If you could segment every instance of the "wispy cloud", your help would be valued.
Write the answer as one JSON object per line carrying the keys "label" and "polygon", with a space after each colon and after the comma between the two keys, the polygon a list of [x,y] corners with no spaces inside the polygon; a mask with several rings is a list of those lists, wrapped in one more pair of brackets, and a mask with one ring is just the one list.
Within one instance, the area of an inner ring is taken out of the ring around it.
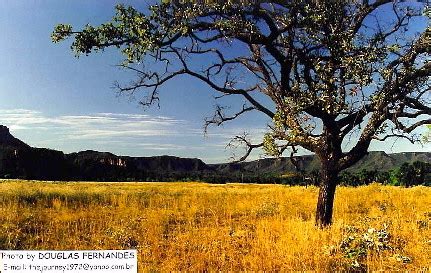
{"label": "wispy cloud", "polygon": [[188,122],[168,117],[133,114],[99,113],[84,115],[69,115],[49,116],[37,111],[22,109],[15,109],[13,110],[0,110],[0,114],[2,123],[10,127],[12,131],[23,130],[55,130],[62,133],[64,138],[69,139],[96,140],[123,137],[169,136],[174,136],[180,134],[192,135],[197,133]]}
{"label": "wispy cloud", "polygon": [[[243,127],[239,124],[234,124],[224,127],[210,128],[208,134],[204,136],[202,124],[194,124],[188,121],[164,116],[156,116],[145,114],[108,113],[97,113],[82,115],[48,115],[42,112],[25,109],[0,110],[0,123],[9,127],[14,135],[26,142],[31,146],[51,148],[68,152],[91,149],[102,151],[107,151],[122,155],[141,156],[161,155],[166,154],[184,157],[198,157],[207,162],[226,162],[233,153],[238,158],[244,154],[244,148],[225,149],[230,140],[233,136],[248,132],[250,142],[255,143],[260,143],[266,130],[264,127]],[[415,151],[430,150],[430,143],[424,146],[412,145],[401,139],[394,148],[393,142],[377,143],[372,143],[371,150],[384,150],[388,152]],[[262,150],[256,150],[249,159],[256,159],[262,156]],[[301,154],[306,152],[301,150]]]}
{"label": "wispy cloud", "polygon": [[[202,137],[205,135],[201,124],[194,125],[187,121],[164,116],[153,116],[145,114],[103,113],[98,113],[83,115],[68,115],[48,116],[41,112],[26,109],[0,110],[1,123],[9,127],[12,131],[29,130],[33,130],[44,131],[49,130],[57,134],[61,134],[63,139],[80,140],[93,140],[146,137],[164,136],[177,137],[197,136]],[[263,128],[248,128],[233,127],[229,128],[212,128],[205,137],[222,140],[224,142],[229,141],[233,136],[248,132],[251,141],[256,142],[261,140],[266,130]]]}
{"label": "wispy cloud", "polygon": [[118,154],[140,156],[169,154],[185,157],[197,157],[211,161],[218,158],[228,160],[230,152],[225,150],[226,145],[232,137],[245,131],[249,131],[253,141],[257,140],[264,134],[262,129],[231,127],[213,128],[205,135],[201,124],[194,124],[188,121],[165,116],[159,116],[143,114],[109,113],[96,113],[81,115],[48,115],[43,112],[25,109],[0,110],[0,123],[9,127],[14,135],[26,142],[31,146],[51,148],[68,152],[91,149],[112,152]]}

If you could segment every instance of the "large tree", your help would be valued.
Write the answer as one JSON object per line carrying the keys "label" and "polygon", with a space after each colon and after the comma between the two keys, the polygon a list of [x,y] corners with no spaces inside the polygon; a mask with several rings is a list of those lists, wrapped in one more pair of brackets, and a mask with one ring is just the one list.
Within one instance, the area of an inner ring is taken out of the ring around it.
{"label": "large tree", "polygon": [[[57,25],[51,37],[55,43],[74,36],[72,48],[77,55],[100,51],[112,46],[125,54],[122,66],[137,73],[137,80],[128,86],[117,85],[121,92],[134,94],[140,90],[144,92],[142,104],[151,105],[158,102],[159,87],[178,76],[187,75],[201,81],[224,97],[233,95],[242,97],[246,103],[235,112],[227,114],[225,106],[218,106],[213,118],[207,120],[207,124],[221,124],[253,111],[261,112],[272,120],[261,143],[253,143],[245,136],[237,136],[247,147],[244,160],[253,149],[262,147],[268,155],[277,156],[287,150],[296,151],[296,147],[302,147],[316,154],[321,161],[320,184],[315,223],[324,227],[332,222],[333,201],[339,173],[365,156],[372,140],[385,140],[391,137],[400,137],[415,141],[414,129],[430,123],[431,30],[427,16],[430,11],[420,3],[402,3],[387,0],[367,1],[287,1],[259,2],[245,5],[227,1],[221,4],[161,3],[153,5],[144,11],[120,5],[116,6],[116,14],[111,21],[96,27],[88,25],[77,32],[68,24]],[[427,27],[420,29],[414,26],[425,22]]]}

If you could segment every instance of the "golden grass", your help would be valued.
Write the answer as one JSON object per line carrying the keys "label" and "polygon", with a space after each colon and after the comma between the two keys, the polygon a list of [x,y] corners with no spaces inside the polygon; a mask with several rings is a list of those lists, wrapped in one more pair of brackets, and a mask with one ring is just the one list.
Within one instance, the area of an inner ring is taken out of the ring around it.
{"label": "golden grass", "polygon": [[[187,271],[207,270],[216,271],[262,270],[326,271],[343,270],[429,271],[431,267],[431,188],[417,187],[407,189],[374,184],[369,186],[356,188],[339,187],[337,190],[333,226],[322,231],[314,226],[314,214],[317,191],[315,187],[292,187],[277,185],[243,185],[237,184],[215,185],[200,183],[60,183],[9,181],[0,183],[0,249],[52,249],[56,250],[81,249],[122,249],[137,248],[139,255],[138,261],[141,272],[182,270]],[[390,234],[379,243],[377,234]],[[367,241],[364,236],[373,237]]]}

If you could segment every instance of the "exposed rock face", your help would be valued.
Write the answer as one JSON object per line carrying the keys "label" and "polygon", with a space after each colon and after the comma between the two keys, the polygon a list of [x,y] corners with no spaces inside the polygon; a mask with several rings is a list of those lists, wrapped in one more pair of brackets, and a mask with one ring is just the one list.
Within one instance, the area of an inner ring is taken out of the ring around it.
{"label": "exposed rock face", "polygon": [[28,148],[31,147],[20,140],[16,138],[11,135],[8,127],[1,125],[0,126],[0,145],[3,146],[17,148]]}
{"label": "exposed rock face", "polygon": [[112,166],[127,167],[127,165],[126,161],[121,158],[111,158],[107,159],[101,159],[100,162],[104,164],[107,164]]}

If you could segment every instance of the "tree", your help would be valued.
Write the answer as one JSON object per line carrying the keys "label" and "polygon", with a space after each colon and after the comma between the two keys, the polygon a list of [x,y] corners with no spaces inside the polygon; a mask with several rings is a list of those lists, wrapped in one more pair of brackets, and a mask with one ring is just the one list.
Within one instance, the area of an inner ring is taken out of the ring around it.
{"label": "tree", "polygon": [[[163,3],[152,5],[146,12],[121,5],[116,6],[116,14],[111,21],[96,27],[89,25],[77,32],[68,24],[56,25],[51,40],[58,42],[74,36],[72,48],[77,55],[101,51],[109,47],[118,48],[124,55],[124,61],[121,65],[137,74],[137,80],[129,85],[116,84],[120,92],[134,94],[141,90],[145,93],[141,104],[148,106],[158,102],[159,87],[178,76],[187,75],[205,83],[209,89],[219,92],[221,97],[240,96],[246,103],[235,112],[229,113],[224,105],[218,105],[213,117],[206,120],[206,125],[219,125],[256,110],[272,120],[261,143],[252,143],[246,135],[233,137],[246,146],[246,154],[238,160],[244,160],[254,148],[262,148],[269,156],[278,156],[288,149],[295,153],[297,147],[302,147],[316,154],[321,161],[320,184],[315,223],[320,226],[331,225],[334,198],[338,175],[343,170],[353,165],[365,155],[372,140],[383,141],[391,137],[406,138],[413,142],[419,139],[413,132],[416,128],[430,123],[431,26],[415,34],[409,28],[419,20],[428,20],[429,10],[419,3],[410,4],[387,0],[365,1],[292,1],[255,2],[244,5],[231,0],[226,3],[194,4]],[[341,146],[350,141],[352,148],[344,152]],[[378,13],[378,9],[384,10],[386,17]]]}
{"label": "tree", "polygon": [[426,142],[431,142],[431,125],[426,126],[428,127],[428,131],[425,133],[424,140]]}
{"label": "tree", "polygon": [[415,173],[413,168],[409,163],[405,162],[400,167],[397,176],[398,176],[398,180],[400,184],[406,187],[408,187],[412,186],[415,178]]}

